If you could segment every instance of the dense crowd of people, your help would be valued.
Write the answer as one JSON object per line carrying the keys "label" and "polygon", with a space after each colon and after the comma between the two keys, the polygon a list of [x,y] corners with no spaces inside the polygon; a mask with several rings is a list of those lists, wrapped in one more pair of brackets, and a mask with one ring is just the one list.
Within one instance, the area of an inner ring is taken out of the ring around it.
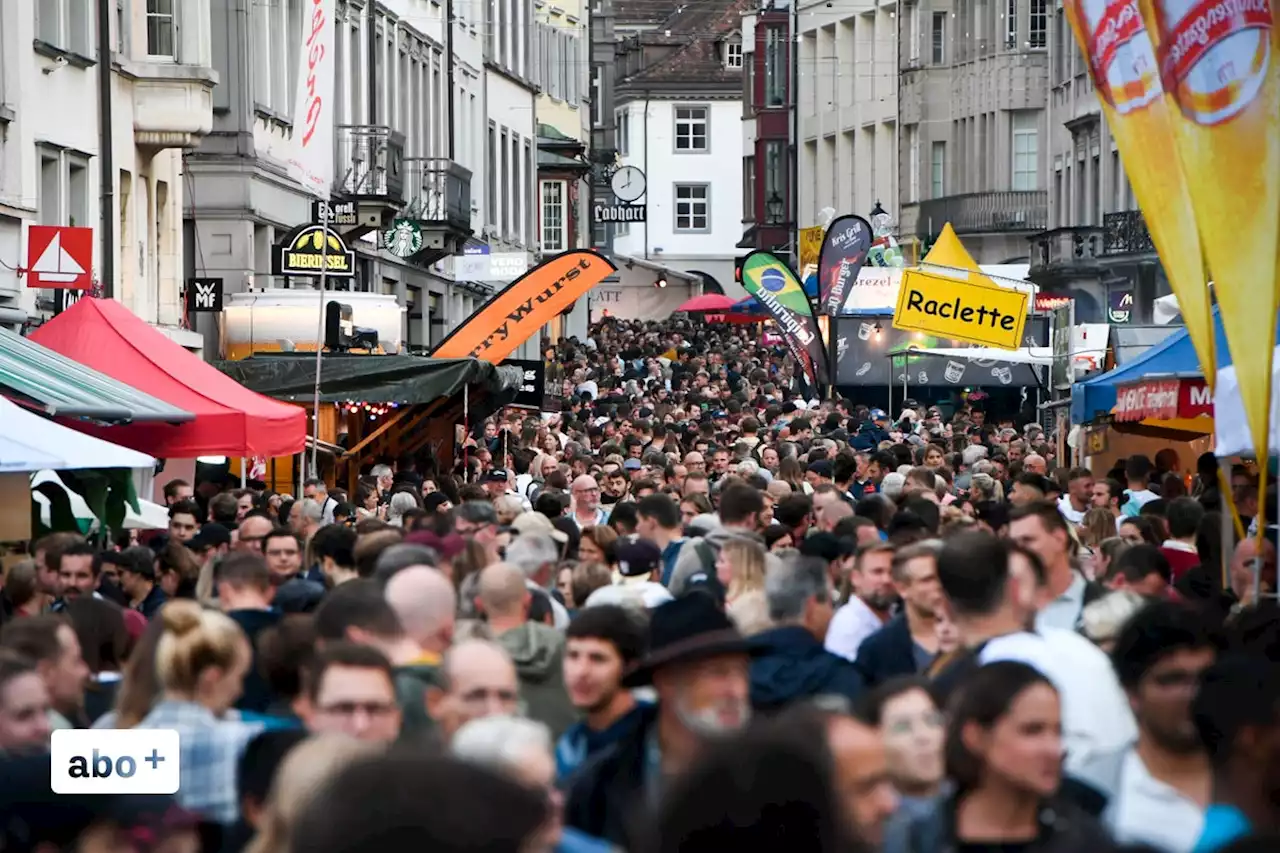
{"label": "dense crowd of people", "polygon": [[[100,540],[54,532],[7,568],[0,600],[0,850],[333,853],[776,850],[990,853],[1202,853],[1280,849],[1280,645],[1274,544],[1248,536],[1223,553],[1223,498],[1211,456],[1187,476],[1175,451],[1131,456],[1104,473],[1063,464],[1042,428],[960,398],[890,412],[844,399],[807,400],[793,360],[743,327],[610,320],[546,350],[553,413],[510,409],[461,428],[456,459],[402,458],[369,467],[352,494],[311,478],[298,497],[218,482],[167,482],[168,531]],[[176,796],[54,796],[49,790],[51,732],[66,728],[178,730],[182,780]],[[1276,489],[1241,466],[1228,486],[1247,527],[1271,531],[1274,517],[1256,518],[1258,489]]]}

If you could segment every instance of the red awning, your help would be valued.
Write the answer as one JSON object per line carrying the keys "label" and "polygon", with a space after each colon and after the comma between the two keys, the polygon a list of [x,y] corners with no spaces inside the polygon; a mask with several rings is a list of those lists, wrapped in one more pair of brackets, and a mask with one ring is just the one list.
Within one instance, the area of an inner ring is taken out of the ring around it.
{"label": "red awning", "polygon": [[298,406],[282,403],[249,390],[162,334],[114,300],[83,298],[29,335],[34,341],[196,416],[193,422],[179,425],[137,424],[98,428],[76,423],[78,429],[162,458],[187,458],[210,455],[283,457],[303,450],[306,434],[306,412]]}
{"label": "red awning", "polygon": [[1169,378],[1148,377],[1137,381],[1119,385],[1116,390],[1117,402],[1112,411],[1117,422],[1135,422],[1151,419],[1193,418],[1213,415],[1212,396],[1203,377],[1175,377]]}

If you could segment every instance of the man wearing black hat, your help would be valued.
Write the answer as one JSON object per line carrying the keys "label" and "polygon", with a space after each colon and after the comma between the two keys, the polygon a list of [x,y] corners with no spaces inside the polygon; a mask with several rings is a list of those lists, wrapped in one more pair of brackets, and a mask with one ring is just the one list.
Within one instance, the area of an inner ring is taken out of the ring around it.
{"label": "man wearing black hat", "polygon": [[709,596],[694,593],[652,610],[649,633],[649,651],[622,681],[627,688],[652,684],[659,702],[646,712],[632,733],[582,768],[567,792],[564,824],[628,849],[638,849],[634,833],[639,810],[652,810],[671,777],[684,771],[706,742],[742,730],[750,718],[749,686],[751,646]]}

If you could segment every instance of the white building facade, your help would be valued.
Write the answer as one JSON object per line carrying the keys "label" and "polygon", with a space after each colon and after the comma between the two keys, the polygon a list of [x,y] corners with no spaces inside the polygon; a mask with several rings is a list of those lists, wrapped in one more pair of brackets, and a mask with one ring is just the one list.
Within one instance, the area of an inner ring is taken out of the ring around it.
{"label": "white building facade", "polygon": [[699,97],[691,90],[688,95],[632,99],[619,103],[615,113],[616,137],[620,164],[638,167],[646,175],[647,222],[616,225],[613,248],[619,254],[661,263],[681,271],[709,273],[729,290],[733,286],[733,265],[742,231],[742,111],[741,96]]}
{"label": "white building facade", "polygon": [[[213,124],[213,92],[219,79],[212,65],[209,0],[187,0],[162,13],[143,0],[118,0],[109,26],[112,54],[109,176],[102,160],[104,132],[99,122],[99,63],[94,4],[81,0],[40,0],[0,4],[0,322],[10,326],[57,309],[63,295],[57,291],[29,289],[19,271],[37,260],[26,256],[26,230],[30,224],[87,226],[95,229],[93,272],[98,292],[110,294],[183,345],[198,350],[202,340],[184,328],[182,304],[184,241],[182,213],[185,198],[183,152],[199,144]],[[103,247],[102,224],[104,202],[114,234],[110,246]],[[104,250],[115,271],[107,282]]]}

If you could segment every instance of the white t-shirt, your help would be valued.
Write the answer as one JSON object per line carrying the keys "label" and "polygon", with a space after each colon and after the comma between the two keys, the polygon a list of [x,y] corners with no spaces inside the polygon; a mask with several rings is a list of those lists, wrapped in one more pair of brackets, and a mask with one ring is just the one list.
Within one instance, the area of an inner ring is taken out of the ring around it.
{"label": "white t-shirt", "polygon": [[882,627],[884,623],[867,604],[855,596],[835,613],[830,622],[824,644],[827,651],[852,661],[856,660],[858,649],[863,641]]}
{"label": "white t-shirt", "polygon": [[1066,768],[1070,773],[1095,756],[1120,750],[1137,738],[1137,729],[1127,698],[1119,683],[1109,658],[1087,639],[1072,631],[1045,629],[1035,633],[1025,632],[1002,636],[989,641],[979,654],[979,663],[984,664],[1000,661],[1021,661],[1040,671],[1054,684],[1060,695]]}
{"label": "white t-shirt", "polygon": [[1083,524],[1085,512],[1075,510],[1068,495],[1064,495],[1060,498],[1059,505],[1059,510],[1065,519],[1071,523],[1077,525]]}

